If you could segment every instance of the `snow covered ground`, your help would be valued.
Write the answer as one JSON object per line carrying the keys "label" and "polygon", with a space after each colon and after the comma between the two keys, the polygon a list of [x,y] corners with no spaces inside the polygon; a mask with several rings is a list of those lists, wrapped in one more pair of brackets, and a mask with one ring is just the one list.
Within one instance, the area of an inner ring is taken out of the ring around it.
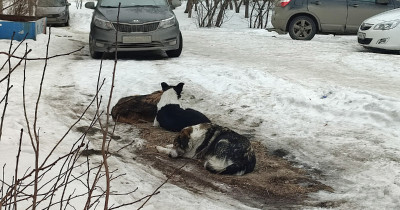
{"label": "snow covered ground", "polygon": [[[206,29],[196,28],[195,19],[187,19],[183,6],[175,10],[180,23],[184,41],[183,53],[180,58],[170,59],[163,54],[148,54],[144,56],[125,56],[118,61],[115,87],[112,104],[122,97],[138,94],[147,94],[159,89],[162,81],[170,84],[185,83],[182,99],[185,105],[202,111],[213,121],[242,133],[251,134],[254,140],[262,141],[270,151],[281,149],[288,151],[290,160],[297,162],[299,167],[320,171],[322,175],[320,181],[334,188],[335,193],[321,192],[311,195],[315,200],[332,202],[335,209],[400,209],[400,90],[400,55],[371,53],[358,46],[355,36],[317,35],[312,41],[294,41],[287,35],[279,35],[265,30],[249,29],[247,21],[239,15],[229,15],[221,28]],[[65,53],[85,46],[84,50],[73,55],[49,60],[39,112],[39,123],[43,154],[47,154],[57,140],[64,134],[89,103],[95,92],[100,61],[91,59],[88,53],[88,36],[91,13],[89,9],[77,9],[72,1],[71,12],[71,27],[51,29],[50,55]],[[33,156],[27,134],[22,106],[23,67],[19,67],[12,75],[11,82],[14,86],[11,90],[0,147],[0,166],[6,165],[5,176],[7,182],[12,178],[20,131],[24,127],[21,172],[33,165]],[[250,208],[221,194],[209,192],[199,195],[168,184],[161,189],[161,193],[150,200],[145,209],[244,209]],[[148,195],[165,180],[165,175],[145,165],[139,164],[133,160],[134,155],[127,151],[127,159],[110,158],[111,165],[127,175],[114,183],[113,190],[124,191],[138,187],[138,191],[126,198],[112,198],[111,203],[122,204]],[[44,61],[29,61],[27,68],[27,80],[26,95],[28,109],[32,118]],[[34,50],[28,57],[44,57],[48,36],[40,35],[37,41],[29,40],[28,45]],[[138,144],[146,144],[138,138],[137,130],[126,125],[120,125],[116,133],[128,141],[135,139]],[[102,76],[106,78],[106,85],[101,93],[105,99],[108,95],[114,61],[106,60],[103,64]],[[81,135],[74,129],[67,137],[73,143]],[[0,51],[8,51],[9,40],[0,40]],[[0,86],[0,97],[4,94],[6,83],[2,82]],[[57,152],[68,150],[70,145],[62,145]],[[81,124],[88,126],[90,115]],[[8,58],[0,54],[0,64]],[[4,77],[8,70],[1,70],[0,78]],[[16,54],[23,55],[22,49]],[[95,140],[92,146],[97,147]]]}

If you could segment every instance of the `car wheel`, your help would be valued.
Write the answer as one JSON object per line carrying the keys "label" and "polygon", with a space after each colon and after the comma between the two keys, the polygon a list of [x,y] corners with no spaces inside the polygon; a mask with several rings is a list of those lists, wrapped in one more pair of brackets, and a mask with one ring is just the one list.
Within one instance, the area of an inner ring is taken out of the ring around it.
{"label": "car wheel", "polygon": [[99,59],[102,58],[103,54],[102,52],[94,51],[94,46],[93,46],[94,44],[92,39],[90,36],[89,41],[89,46],[90,56],[95,59]]}
{"label": "car wheel", "polygon": [[179,57],[181,54],[183,45],[183,41],[181,33],[180,32],[179,39],[179,45],[178,49],[174,50],[170,50],[166,51],[166,53],[168,56],[169,57]]}
{"label": "car wheel", "polygon": [[311,40],[315,35],[317,31],[317,29],[315,21],[309,17],[305,16],[300,16],[295,18],[290,22],[289,29],[289,34],[292,39],[299,40]]}

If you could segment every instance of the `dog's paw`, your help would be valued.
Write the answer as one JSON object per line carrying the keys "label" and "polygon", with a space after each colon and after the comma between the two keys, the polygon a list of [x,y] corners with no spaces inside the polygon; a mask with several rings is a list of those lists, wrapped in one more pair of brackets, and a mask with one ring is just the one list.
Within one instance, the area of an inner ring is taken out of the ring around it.
{"label": "dog's paw", "polygon": [[168,148],[173,148],[173,144],[169,144],[164,147]]}
{"label": "dog's paw", "polygon": [[160,153],[165,153],[166,148],[160,146],[156,146],[156,150]]}
{"label": "dog's paw", "polygon": [[157,120],[156,118],[153,123],[153,127],[160,127],[160,125],[158,121]]}
{"label": "dog's paw", "polygon": [[169,157],[173,158],[177,158],[178,156],[178,154],[176,150],[174,149],[170,149],[169,154],[168,153]]}

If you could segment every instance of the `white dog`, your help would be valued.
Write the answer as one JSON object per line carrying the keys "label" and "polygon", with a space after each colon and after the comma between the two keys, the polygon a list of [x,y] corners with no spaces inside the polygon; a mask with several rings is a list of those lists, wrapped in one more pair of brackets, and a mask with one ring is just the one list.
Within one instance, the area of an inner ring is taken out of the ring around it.
{"label": "white dog", "polygon": [[154,120],[154,126],[159,126],[167,130],[176,132],[180,131],[185,127],[202,123],[206,123],[210,121],[205,115],[195,110],[191,109],[183,109],[179,101],[183,87],[184,83],[180,83],[175,86],[169,86],[166,82],[161,83],[162,89],[164,91],[157,105],[157,114]]}

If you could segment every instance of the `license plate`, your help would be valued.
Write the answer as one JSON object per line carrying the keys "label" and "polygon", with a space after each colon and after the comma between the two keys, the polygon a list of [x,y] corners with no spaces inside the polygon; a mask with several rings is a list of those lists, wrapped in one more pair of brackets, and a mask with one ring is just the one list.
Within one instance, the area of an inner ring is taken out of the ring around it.
{"label": "license plate", "polygon": [[358,32],[358,38],[361,39],[365,39],[366,35],[366,34],[362,32]]}
{"label": "license plate", "polygon": [[122,38],[122,42],[125,43],[151,43],[152,39],[151,41],[151,36],[123,36]]}

